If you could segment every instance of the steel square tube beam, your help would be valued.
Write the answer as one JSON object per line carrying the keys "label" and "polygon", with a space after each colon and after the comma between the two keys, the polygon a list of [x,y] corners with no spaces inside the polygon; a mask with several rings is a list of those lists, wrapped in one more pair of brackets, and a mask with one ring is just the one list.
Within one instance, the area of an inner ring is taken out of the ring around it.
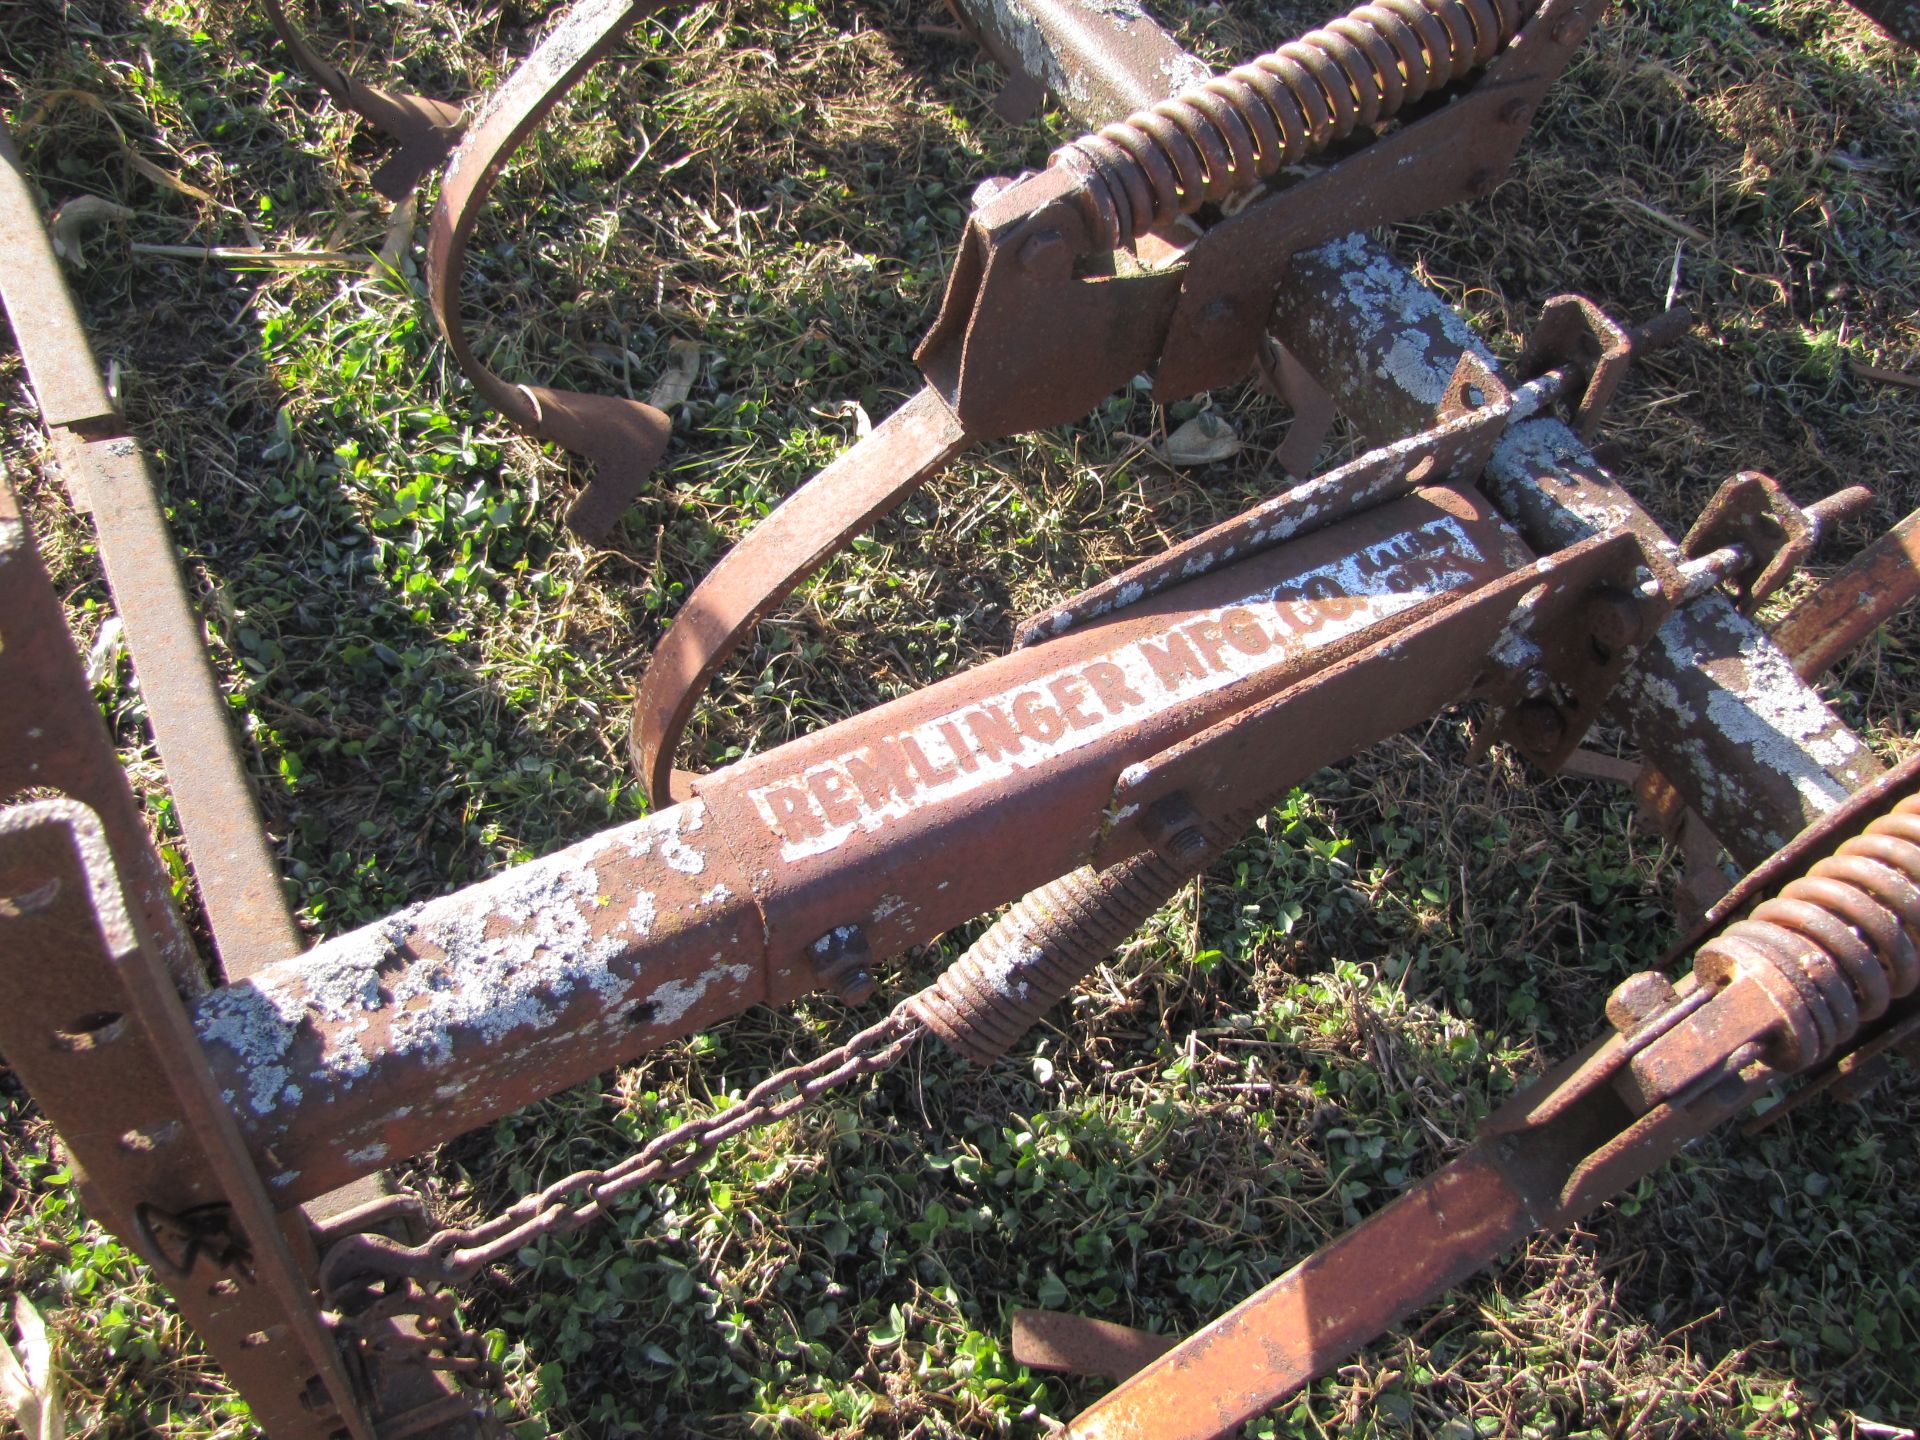
{"label": "steel square tube beam", "polygon": [[[454,894],[419,904],[201,998],[193,1020],[207,1057],[278,1202],[287,1206],[760,1002],[782,1005],[819,986],[806,949],[829,931],[856,924],[876,957],[895,955],[1085,862],[1101,839],[1115,786],[1127,768],[1350,657],[1358,647],[1530,563],[1516,535],[1469,486],[1425,490],[1221,569],[1091,623],[702,778],[694,798]],[[1423,714],[1465,693],[1486,663],[1484,649],[1436,666]],[[1398,729],[1369,705],[1334,730],[1343,751]]]}

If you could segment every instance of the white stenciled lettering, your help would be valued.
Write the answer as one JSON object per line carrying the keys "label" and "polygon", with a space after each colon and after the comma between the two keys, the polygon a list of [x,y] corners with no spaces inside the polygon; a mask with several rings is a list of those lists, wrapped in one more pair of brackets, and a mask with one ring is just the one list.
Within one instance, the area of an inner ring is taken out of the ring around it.
{"label": "white stenciled lettering", "polygon": [[1239,600],[995,695],[812,764],[804,772],[751,790],[749,796],[789,863],[829,852],[849,838],[1098,741],[1171,703],[1188,700],[1284,665],[1436,595],[1471,585],[1486,558],[1456,520],[1442,516]]}

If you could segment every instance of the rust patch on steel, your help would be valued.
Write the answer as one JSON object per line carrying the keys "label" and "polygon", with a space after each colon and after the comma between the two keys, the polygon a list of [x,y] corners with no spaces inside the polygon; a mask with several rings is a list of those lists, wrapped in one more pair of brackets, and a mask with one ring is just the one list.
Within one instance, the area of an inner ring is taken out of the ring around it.
{"label": "rust patch on steel", "polygon": [[369,85],[325,60],[308,42],[288,16],[279,0],[260,0],[270,22],[298,66],[323,87],[333,102],[358,114],[398,142],[398,149],[376,171],[371,179],[376,191],[397,202],[409,194],[424,175],[445,158],[459,137],[465,113],[459,105]]}
{"label": "rust patch on steel", "polygon": [[1909,514],[1796,605],[1772,631],[1773,638],[1803,678],[1812,680],[1832,666],[1920,594],[1920,510]]}
{"label": "rust patch on steel", "polygon": [[1024,1309],[1015,1310],[1012,1321],[1012,1351],[1015,1361],[1036,1370],[1124,1379],[1161,1356],[1178,1343],[1178,1337],[1149,1332],[1120,1324],[1059,1312]]}
{"label": "rust patch on steel", "polygon": [[692,776],[672,768],[680,736],[707,683],[760,619],[867,526],[933,476],[972,442],[936,393],[923,389],[856,445],[790,496],[723,557],[685,602],[654,654],[635,697],[631,745],[635,767],[647,792],[658,804],[690,797]]}
{"label": "rust patch on steel", "polygon": [[492,371],[473,352],[459,300],[467,248],[475,224],[502,166],[557,102],[639,19],[663,7],[665,0],[578,0],[484,104],[446,167],[427,243],[429,301],[451,352],[482,397],[521,430],[586,457],[595,465],[595,476],[568,512],[568,525],[588,541],[602,539],[638,494],[667,447],[671,420],[655,406],[621,397],[568,392],[511,382]]}

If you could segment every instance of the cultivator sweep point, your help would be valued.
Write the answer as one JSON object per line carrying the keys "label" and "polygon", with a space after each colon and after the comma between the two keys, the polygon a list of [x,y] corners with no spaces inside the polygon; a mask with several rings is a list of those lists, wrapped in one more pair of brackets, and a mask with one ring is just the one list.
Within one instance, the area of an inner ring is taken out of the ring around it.
{"label": "cultivator sweep point", "polygon": [[[1489,732],[1547,773],[1593,761],[1581,744],[1604,721],[1637,744],[1642,799],[1695,862],[1682,898],[1699,920],[1687,975],[1638,974],[1613,992],[1604,1034],[1491,1115],[1467,1151],[1184,1341],[1063,1314],[1019,1312],[1013,1352],[1024,1364],[1120,1380],[1063,1433],[1140,1440],[1229,1435],[1537,1230],[1569,1226],[1793,1075],[1831,1086],[1920,1030],[1920,760],[1886,771],[1808,681],[1920,591],[1912,515],[1768,631],[1753,612],[1867,496],[1855,489],[1802,508],[1765,474],[1738,474],[1676,543],[1587,448],[1628,366],[1687,329],[1677,309],[1628,329],[1583,298],[1553,297],[1516,368],[1503,367],[1465,323],[1359,230],[1487,194],[1602,7],[1598,0],[1377,0],[1212,79],[1132,7],[1031,0],[955,0],[966,29],[1021,71],[1013,100],[1049,91],[1088,128],[1039,171],[983,187],[959,241],[940,312],[916,353],[925,387],[771,514],[686,599],[638,688],[631,746],[654,813],[302,952],[238,766],[140,452],[97,376],[10,146],[0,288],[75,504],[90,512],[143,682],[223,968],[213,986],[200,975],[12,492],[0,485],[0,796],[27,797],[0,814],[0,1045],[85,1172],[89,1207],[155,1269],[274,1439],[480,1434],[499,1369],[457,1319],[454,1287],[706,1161],[724,1141],[892,1067],[931,1040],[990,1065],[1173,896],[1313,772],[1464,700],[1490,711]],[[1005,656],[704,775],[674,768],[682,732],[704,687],[776,603],[974,443],[1074,420],[1140,374],[1163,400],[1260,374],[1295,406],[1286,464],[1306,471],[1336,411],[1370,448],[1030,617]],[[846,1041],[608,1166],[566,1175],[480,1223],[434,1229],[419,1201],[366,1188],[382,1167],[736,1013],[823,989],[863,1004],[881,961],[1007,906],[951,967]],[[455,359],[513,424],[594,458],[598,474],[571,514],[577,532],[607,534],[668,446],[668,417],[646,403],[510,383],[476,360],[457,303],[468,241],[499,169],[566,91],[657,3],[580,0],[479,111],[447,164],[428,246],[431,302]],[[402,140],[379,185],[406,191],[455,137],[454,107],[369,89],[318,59],[271,2],[273,25],[329,92]]]}

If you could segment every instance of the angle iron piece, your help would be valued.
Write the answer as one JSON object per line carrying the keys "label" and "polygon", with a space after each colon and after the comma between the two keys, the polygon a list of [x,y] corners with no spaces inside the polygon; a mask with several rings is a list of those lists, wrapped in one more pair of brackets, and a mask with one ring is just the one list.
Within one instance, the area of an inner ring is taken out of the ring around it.
{"label": "angle iron piece", "polygon": [[[1475,482],[1495,442],[1506,427],[1533,414],[1557,392],[1557,381],[1544,381],[1515,395],[1495,380],[1480,394],[1485,403],[1451,404],[1443,397],[1440,409],[1451,412],[1437,426],[1373,450],[1325,474],[1303,482],[1020,623],[1014,640],[1017,647],[1038,643],[1161,592],[1165,588],[1295,538],[1332,526],[1348,517],[1428,485]],[[1482,367],[1464,355],[1447,396],[1475,389]]]}
{"label": "angle iron piece", "polygon": [[1209,814],[1275,803],[1291,787],[1318,769],[1470,695],[1484,682],[1517,623],[1576,624],[1596,591],[1617,589],[1642,563],[1638,539],[1624,530],[1586,542],[1461,594],[1428,602],[1378,638],[1363,632],[1369,643],[1286,690],[1126,770],[1116,787],[1110,809],[1115,821],[1095,859],[1107,863],[1141,843],[1134,833],[1157,805],[1175,794]]}
{"label": "angle iron piece", "polygon": [[[0,1045],[82,1170],[88,1208],[169,1281],[180,1310],[277,1440],[328,1440],[344,1427],[357,1440],[375,1440],[373,1425],[283,1237],[264,1190],[204,1061],[177,992],[127,910],[100,820],[79,802],[63,799],[31,802],[0,812],[0,956],[9,1002],[0,1008]],[[161,1241],[162,1216],[193,1237],[176,1251]]]}

